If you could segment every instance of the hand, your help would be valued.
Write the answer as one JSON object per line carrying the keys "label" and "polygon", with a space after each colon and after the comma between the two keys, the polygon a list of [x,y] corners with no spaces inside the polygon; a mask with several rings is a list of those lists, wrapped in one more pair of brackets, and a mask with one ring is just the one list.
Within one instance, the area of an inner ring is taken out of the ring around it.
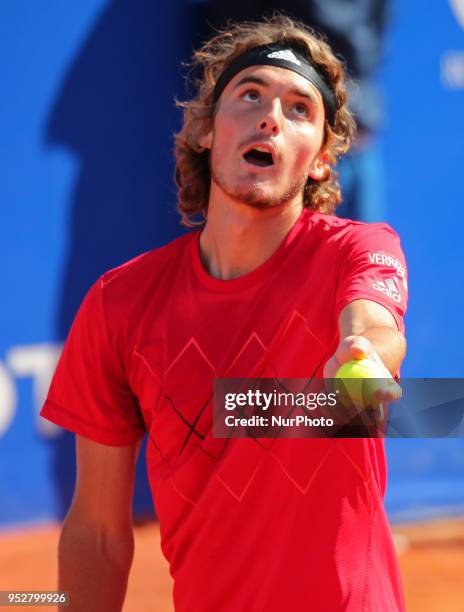
{"label": "hand", "polygon": [[336,373],[343,364],[352,360],[369,359],[375,363],[379,370],[379,379],[387,379],[388,383],[378,388],[374,393],[374,404],[388,403],[399,400],[402,396],[402,389],[393,379],[390,373],[383,363],[380,357],[369,340],[363,336],[353,335],[342,339],[335,353],[327,362],[324,368],[324,378],[335,378]]}

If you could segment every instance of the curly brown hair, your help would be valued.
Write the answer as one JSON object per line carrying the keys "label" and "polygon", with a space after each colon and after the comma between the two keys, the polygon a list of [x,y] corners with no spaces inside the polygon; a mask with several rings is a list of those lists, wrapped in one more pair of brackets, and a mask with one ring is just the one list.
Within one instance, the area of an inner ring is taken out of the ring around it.
{"label": "curly brown hair", "polygon": [[347,94],[345,84],[345,71],[342,62],[336,58],[328,44],[309,27],[282,14],[276,14],[262,21],[233,23],[206,42],[194,53],[191,65],[202,74],[194,83],[197,93],[196,97],[186,102],[176,102],[183,110],[183,127],[176,135],[174,152],[176,164],[175,175],[178,191],[178,210],[182,217],[183,226],[192,227],[204,224],[204,219],[199,221],[193,218],[201,214],[206,218],[210,188],[209,151],[205,151],[198,142],[201,136],[211,130],[217,104],[212,103],[214,87],[220,75],[235,58],[253,47],[278,42],[291,44],[310,57],[331,84],[336,96],[336,111],[333,125],[329,125],[326,118],[323,147],[326,154],[324,159],[326,170],[322,180],[308,179],[304,191],[304,206],[330,215],[341,201],[341,193],[337,174],[334,170],[338,157],[347,152],[354,134],[355,126],[354,120],[347,106]]}

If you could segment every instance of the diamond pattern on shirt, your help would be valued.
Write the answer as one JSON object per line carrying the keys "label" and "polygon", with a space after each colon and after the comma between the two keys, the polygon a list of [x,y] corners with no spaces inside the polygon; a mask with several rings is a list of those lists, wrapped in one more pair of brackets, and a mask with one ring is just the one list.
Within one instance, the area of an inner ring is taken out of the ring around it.
{"label": "diamond pattern on shirt", "polygon": [[[213,474],[238,502],[242,499],[253,482],[268,452],[291,483],[305,496],[327,459],[334,451],[338,441],[333,441],[329,448],[326,440],[245,439],[215,439],[212,435],[212,380],[216,377],[250,377],[304,378],[317,372],[326,357],[323,344],[310,328],[306,318],[295,309],[267,346],[255,331],[251,333],[225,369],[225,374],[220,373],[196,338],[190,338],[165,370],[163,395],[156,410],[151,436],[158,450],[171,467],[173,484],[178,492],[192,503],[196,502]],[[320,446],[321,451],[316,464],[309,464],[302,459],[308,450],[296,451],[305,444]],[[361,475],[362,471],[354,462],[353,466]]]}

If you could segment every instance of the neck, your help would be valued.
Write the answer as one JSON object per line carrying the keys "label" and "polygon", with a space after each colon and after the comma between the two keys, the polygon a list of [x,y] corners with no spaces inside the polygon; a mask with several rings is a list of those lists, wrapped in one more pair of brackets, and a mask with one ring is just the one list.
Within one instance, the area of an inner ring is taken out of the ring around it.
{"label": "neck", "polygon": [[272,256],[293,226],[302,212],[303,205],[300,197],[281,206],[259,209],[233,200],[218,191],[212,184],[206,224],[200,236],[200,252],[204,266],[213,277],[226,280],[236,278],[254,270]]}

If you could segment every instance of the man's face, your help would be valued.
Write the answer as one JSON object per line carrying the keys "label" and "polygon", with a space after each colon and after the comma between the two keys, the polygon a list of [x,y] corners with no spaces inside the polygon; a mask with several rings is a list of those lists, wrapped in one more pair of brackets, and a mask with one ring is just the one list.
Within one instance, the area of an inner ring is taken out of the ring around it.
{"label": "man's face", "polygon": [[212,131],[199,142],[211,150],[211,174],[213,183],[230,198],[257,208],[267,208],[281,205],[302,197],[304,188],[309,176],[316,179],[321,178],[324,172],[321,150],[324,134],[324,108],[321,96],[317,89],[302,76],[284,68],[269,66],[252,66],[238,73],[228,84],[221,96]]}

